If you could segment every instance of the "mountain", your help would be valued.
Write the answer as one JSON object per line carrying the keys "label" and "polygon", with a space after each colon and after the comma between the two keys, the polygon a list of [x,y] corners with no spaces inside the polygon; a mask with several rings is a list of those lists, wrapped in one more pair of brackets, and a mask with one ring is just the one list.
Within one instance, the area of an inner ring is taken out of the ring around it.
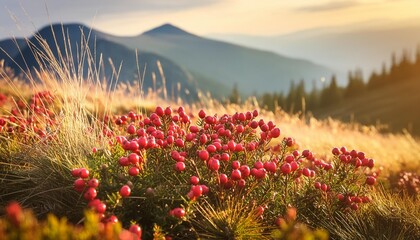
{"label": "mountain", "polygon": [[17,38],[15,39],[7,39],[0,41],[0,60],[3,59],[7,65],[11,62],[12,62],[13,57],[17,55],[19,53],[19,49],[21,49],[21,50],[27,46],[25,39],[21,38]]}
{"label": "mountain", "polygon": [[215,34],[208,37],[268,51],[271,51],[293,57],[307,59],[332,68],[338,70],[344,78],[344,82],[346,82],[346,72],[358,68],[362,69],[366,78],[373,70],[380,71],[382,62],[386,59],[390,59],[386,62],[389,67],[391,60],[389,57],[394,51],[398,55],[404,50],[410,50],[412,53],[420,43],[420,24],[414,22],[410,24],[406,23],[385,25],[385,23],[377,24],[371,26],[367,23],[360,23],[355,25],[325,28],[307,30],[284,35],[268,36],[230,35]]}
{"label": "mountain", "polygon": [[[40,38],[44,39],[51,49],[57,59],[60,51],[63,55],[72,56],[75,63],[79,63],[82,51],[80,46],[86,46],[81,42],[86,42],[92,53],[92,59],[96,59],[95,63],[97,69],[103,69],[101,77],[105,77],[108,81],[115,77],[113,65],[118,72],[120,66],[122,66],[117,79],[121,82],[131,82],[138,78],[138,65],[142,76],[144,72],[143,90],[156,87],[158,90],[163,84],[163,80],[157,62],[159,61],[163,69],[166,80],[166,88],[170,93],[173,88],[177,98],[180,95],[184,100],[193,100],[197,99],[196,85],[188,72],[180,66],[172,61],[162,56],[152,53],[144,51],[138,51],[138,64],[136,58],[136,51],[118,43],[110,41],[111,35],[91,29],[81,24],[57,24],[45,27],[39,30],[37,34],[28,39],[32,43],[32,47],[24,46],[21,50],[21,54],[17,54],[13,47],[4,44],[6,50],[10,55],[14,55],[14,61],[7,64],[18,72],[20,67],[28,66],[28,70],[35,68],[39,68],[39,63],[33,53],[33,49],[43,49],[42,45],[39,40]],[[85,77],[89,74],[87,60],[83,66],[83,72]],[[178,83],[183,87],[184,91],[177,93]],[[103,66],[100,66],[99,60],[101,56],[103,60]],[[75,65],[76,71],[79,71],[77,64]],[[10,39],[2,42],[9,43]],[[152,81],[155,76],[156,82]],[[109,61],[111,58],[113,66]]]}
{"label": "mountain", "polygon": [[[304,79],[310,87],[313,80],[331,76],[332,70],[306,60],[290,58],[267,51],[263,51],[219,41],[204,38],[190,33],[170,24],[165,24],[161,26],[134,37],[112,37],[112,41],[125,45],[132,49],[144,49],[166,57],[183,66],[196,78],[199,87],[205,90],[209,90],[217,95],[225,96],[230,93],[230,89],[237,83],[239,91],[247,95],[258,93],[278,91],[287,91],[292,80],[298,81]],[[207,83],[212,83],[211,87]]]}

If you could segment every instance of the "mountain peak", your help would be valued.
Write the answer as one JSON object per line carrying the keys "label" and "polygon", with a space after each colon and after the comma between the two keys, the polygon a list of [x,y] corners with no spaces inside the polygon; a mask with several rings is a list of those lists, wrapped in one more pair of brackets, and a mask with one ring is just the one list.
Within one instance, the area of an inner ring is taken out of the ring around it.
{"label": "mountain peak", "polygon": [[184,30],[169,23],[167,23],[152,29],[143,33],[143,35],[184,35],[189,35],[189,36],[194,35]]}

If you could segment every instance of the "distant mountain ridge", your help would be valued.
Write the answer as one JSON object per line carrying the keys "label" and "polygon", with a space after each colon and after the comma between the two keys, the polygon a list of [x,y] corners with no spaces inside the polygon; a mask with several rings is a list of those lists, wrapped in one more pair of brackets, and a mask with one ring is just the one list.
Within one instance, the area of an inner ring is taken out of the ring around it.
{"label": "distant mountain ridge", "polygon": [[384,60],[389,67],[390,61],[389,57],[394,52],[398,54],[407,49],[413,53],[420,44],[420,24],[415,22],[411,24],[390,25],[378,24],[372,26],[356,25],[307,30],[283,35],[263,36],[216,34],[208,36],[213,39],[217,39],[255,48],[274,52],[288,56],[311,60],[326,66],[331,67],[340,72],[341,72],[346,84],[347,71],[357,68],[362,69],[366,76],[374,70],[381,71],[381,64]]}
{"label": "distant mountain ridge", "polygon": [[[314,80],[329,76],[334,72],[327,68],[305,60],[288,58],[271,52],[258,50],[224,42],[207,39],[188,32],[171,24],[165,24],[133,37],[121,37],[108,34],[90,28],[81,24],[56,24],[39,29],[38,34],[48,42],[50,46],[55,46],[52,32],[55,34],[61,52],[65,44],[63,37],[70,37],[73,57],[77,56],[77,50],[81,45],[81,38],[89,36],[88,45],[98,59],[101,53],[105,64],[104,76],[108,78],[112,77],[112,69],[107,60],[111,59],[117,68],[121,62],[122,67],[119,77],[120,81],[131,81],[136,78],[137,68],[135,56],[135,51],[139,52],[140,67],[146,66],[144,85],[145,89],[153,86],[153,73],[158,83],[162,83],[156,61],[160,61],[166,77],[168,92],[181,82],[181,88],[195,96],[198,88],[219,98],[227,97],[230,93],[232,87],[237,84],[240,91],[246,95],[271,91],[287,91],[292,80],[298,81],[302,79],[310,86]],[[22,54],[15,54],[13,58],[16,64],[9,60],[8,65],[13,67],[29,65],[29,69],[36,68],[37,64],[30,48],[24,45],[21,49]],[[41,47],[34,37],[29,39],[36,47]],[[11,53],[17,52],[9,47],[7,51]],[[0,46],[5,45],[5,41],[0,41]],[[57,49],[53,49],[57,56]]]}
{"label": "distant mountain ridge", "polygon": [[[118,81],[123,82],[133,82],[133,80],[139,80],[136,56],[136,51],[125,46],[109,40],[110,35],[90,28],[81,24],[56,24],[42,28],[36,33],[37,37],[33,36],[27,40],[33,44],[32,48],[28,47],[27,44],[22,45],[20,51],[23,54],[16,54],[15,48],[17,46],[9,44],[10,40],[0,41],[0,46],[5,46],[5,50],[13,57],[13,62],[10,58],[5,58],[7,65],[19,72],[19,66],[25,69],[27,65],[30,70],[34,68],[39,68],[38,62],[33,53],[33,49],[43,49],[37,38],[45,39],[57,59],[59,50],[64,56],[65,46],[71,49],[68,55],[72,56],[77,68],[77,64],[80,60],[82,42],[87,40],[87,45],[91,51],[93,59],[97,59],[96,66],[97,69],[102,69],[101,78],[105,78],[109,81],[117,78],[114,68],[118,71],[121,64],[121,70],[118,74]],[[189,101],[197,99],[196,85],[188,72],[180,66],[164,57],[144,51],[138,51],[138,60],[141,76],[144,70],[143,88],[146,92],[148,88],[158,88],[165,87],[169,91],[176,88],[179,82],[185,90],[178,93],[176,97],[180,96],[184,99]],[[157,62],[159,61],[164,70],[166,86],[163,86],[163,80]],[[88,75],[88,64],[83,65],[83,74]],[[99,60],[102,56],[104,67],[99,66]],[[110,60],[112,60],[113,66],[111,66]]]}
{"label": "distant mountain ridge", "polygon": [[329,77],[335,71],[302,59],[295,59],[282,56],[271,52],[258,50],[225,42],[208,39],[190,33],[170,24],[165,24],[161,26],[134,37],[115,37],[111,39],[133,49],[147,49],[150,51],[166,57],[186,67],[189,71],[194,73],[200,87],[206,90],[206,85],[200,80],[204,79],[211,80],[220,85],[220,87],[209,92],[221,93],[220,91],[228,92],[234,84],[238,85],[239,91],[247,95],[269,91],[287,91],[290,86],[291,80],[299,81],[303,78],[309,87],[313,80],[318,80],[322,77]]}

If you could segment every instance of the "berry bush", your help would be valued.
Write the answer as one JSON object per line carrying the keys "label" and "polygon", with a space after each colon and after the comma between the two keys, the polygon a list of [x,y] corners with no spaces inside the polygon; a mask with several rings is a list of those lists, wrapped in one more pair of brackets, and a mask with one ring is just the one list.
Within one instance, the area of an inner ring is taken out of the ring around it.
{"label": "berry bush", "polygon": [[94,209],[105,223],[121,221],[124,227],[134,222],[143,228],[143,236],[152,237],[157,226],[165,236],[174,238],[223,237],[221,238],[256,237],[261,238],[269,236],[273,230],[278,228],[278,219],[285,215],[290,207],[296,208],[299,214],[297,218],[313,226],[313,216],[322,217],[332,217],[335,212],[345,212],[356,211],[367,206],[370,201],[370,191],[376,180],[376,175],[371,170],[374,166],[374,160],[366,157],[364,153],[344,148],[333,148],[330,161],[319,159],[310,151],[297,149],[294,139],[287,137],[281,138],[281,131],[273,122],[258,118],[258,111],[219,115],[209,115],[202,109],[197,115],[195,124],[191,120],[192,116],[181,107],[177,109],[157,107],[155,111],[146,116],[130,112],[126,115],[103,118],[103,134],[110,138],[109,147],[102,149],[93,148],[87,165],[75,169],[70,173],[74,179],[74,189],[84,198],[87,207]]}

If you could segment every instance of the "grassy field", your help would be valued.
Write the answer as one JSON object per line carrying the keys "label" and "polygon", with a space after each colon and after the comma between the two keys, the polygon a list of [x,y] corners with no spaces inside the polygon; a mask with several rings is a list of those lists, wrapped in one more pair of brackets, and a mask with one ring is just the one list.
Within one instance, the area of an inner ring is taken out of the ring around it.
{"label": "grassy field", "polygon": [[[5,67],[0,68],[0,92],[3,96],[0,107],[0,117],[5,121],[0,132],[0,203],[3,207],[12,199],[31,209],[41,218],[50,213],[68,217],[72,223],[83,222],[83,208],[97,197],[87,194],[88,189],[73,187],[81,173],[72,176],[74,170],[88,168],[94,178],[99,179],[98,201],[103,201],[109,209],[103,217],[104,223],[109,223],[114,215],[118,215],[126,228],[133,219],[143,226],[145,239],[162,236],[178,239],[186,238],[241,239],[253,238],[288,239],[325,239],[325,231],[334,239],[415,239],[420,237],[419,176],[420,141],[409,134],[381,134],[377,129],[357,124],[347,124],[331,119],[321,121],[305,115],[290,115],[280,110],[273,112],[261,110],[254,98],[240,105],[226,104],[215,101],[208,95],[202,93],[200,103],[186,104],[179,99],[175,102],[160,98],[159,91],[143,93],[139,87],[123,85],[111,92],[106,84],[96,78],[94,73],[87,81],[62,58],[56,59],[48,50],[44,57],[47,64],[24,84],[22,77],[14,77]],[[251,145],[258,150],[230,150],[231,157],[252,167],[262,163],[275,164],[272,176],[260,167],[247,179],[246,192],[239,190],[239,176],[230,182],[234,187],[221,186],[219,167],[230,176],[236,170],[233,163],[219,163],[215,153],[210,160],[197,154],[198,150],[213,152],[210,142],[197,137],[195,142],[185,143],[196,131],[212,138],[212,124],[213,118],[232,130],[231,138],[220,134],[220,141],[229,148],[228,143]],[[179,141],[174,146],[156,141],[154,147],[132,150],[124,144],[138,138],[129,132],[130,122],[124,123],[123,118],[129,118],[131,112],[134,130],[142,128],[149,138],[163,134],[167,137],[177,136]],[[120,159],[136,153],[144,162],[134,164],[134,168],[142,174],[128,173]],[[208,197],[189,183],[193,173],[199,175],[210,191]],[[237,113],[252,113],[257,109],[259,114],[242,121]],[[375,159],[375,168],[360,165],[357,161]],[[348,151],[332,154],[332,148],[346,146]],[[253,118],[257,121],[264,120],[254,132],[251,128]],[[126,198],[131,192],[122,192],[122,184],[132,188],[133,196]],[[210,120],[201,119],[198,114],[203,108]],[[280,130],[280,136],[273,125],[267,133],[271,120]],[[298,151],[294,159],[285,161],[294,151]],[[181,153],[185,155],[187,167],[184,173],[184,167]],[[192,192],[199,192],[196,197],[187,194],[190,187]],[[280,150],[265,149],[269,147],[280,145]],[[352,161],[340,160],[341,155],[347,156]],[[306,169],[308,178],[299,178]],[[290,163],[294,163],[297,167],[292,173]],[[166,116],[181,118],[180,123]],[[168,114],[160,112],[170,106]],[[87,180],[81,179],[81,185],[86,186]],[[288,136],[295,140],[288,143]],[[173,151],[180,153],[174,158]],[[333,170],[327,171],[328,163]],[[246,130],[233,131],[239,127]],[[349,153],[356,148],[354,156]],[[197,126],[195,131],[189,126]]]}

